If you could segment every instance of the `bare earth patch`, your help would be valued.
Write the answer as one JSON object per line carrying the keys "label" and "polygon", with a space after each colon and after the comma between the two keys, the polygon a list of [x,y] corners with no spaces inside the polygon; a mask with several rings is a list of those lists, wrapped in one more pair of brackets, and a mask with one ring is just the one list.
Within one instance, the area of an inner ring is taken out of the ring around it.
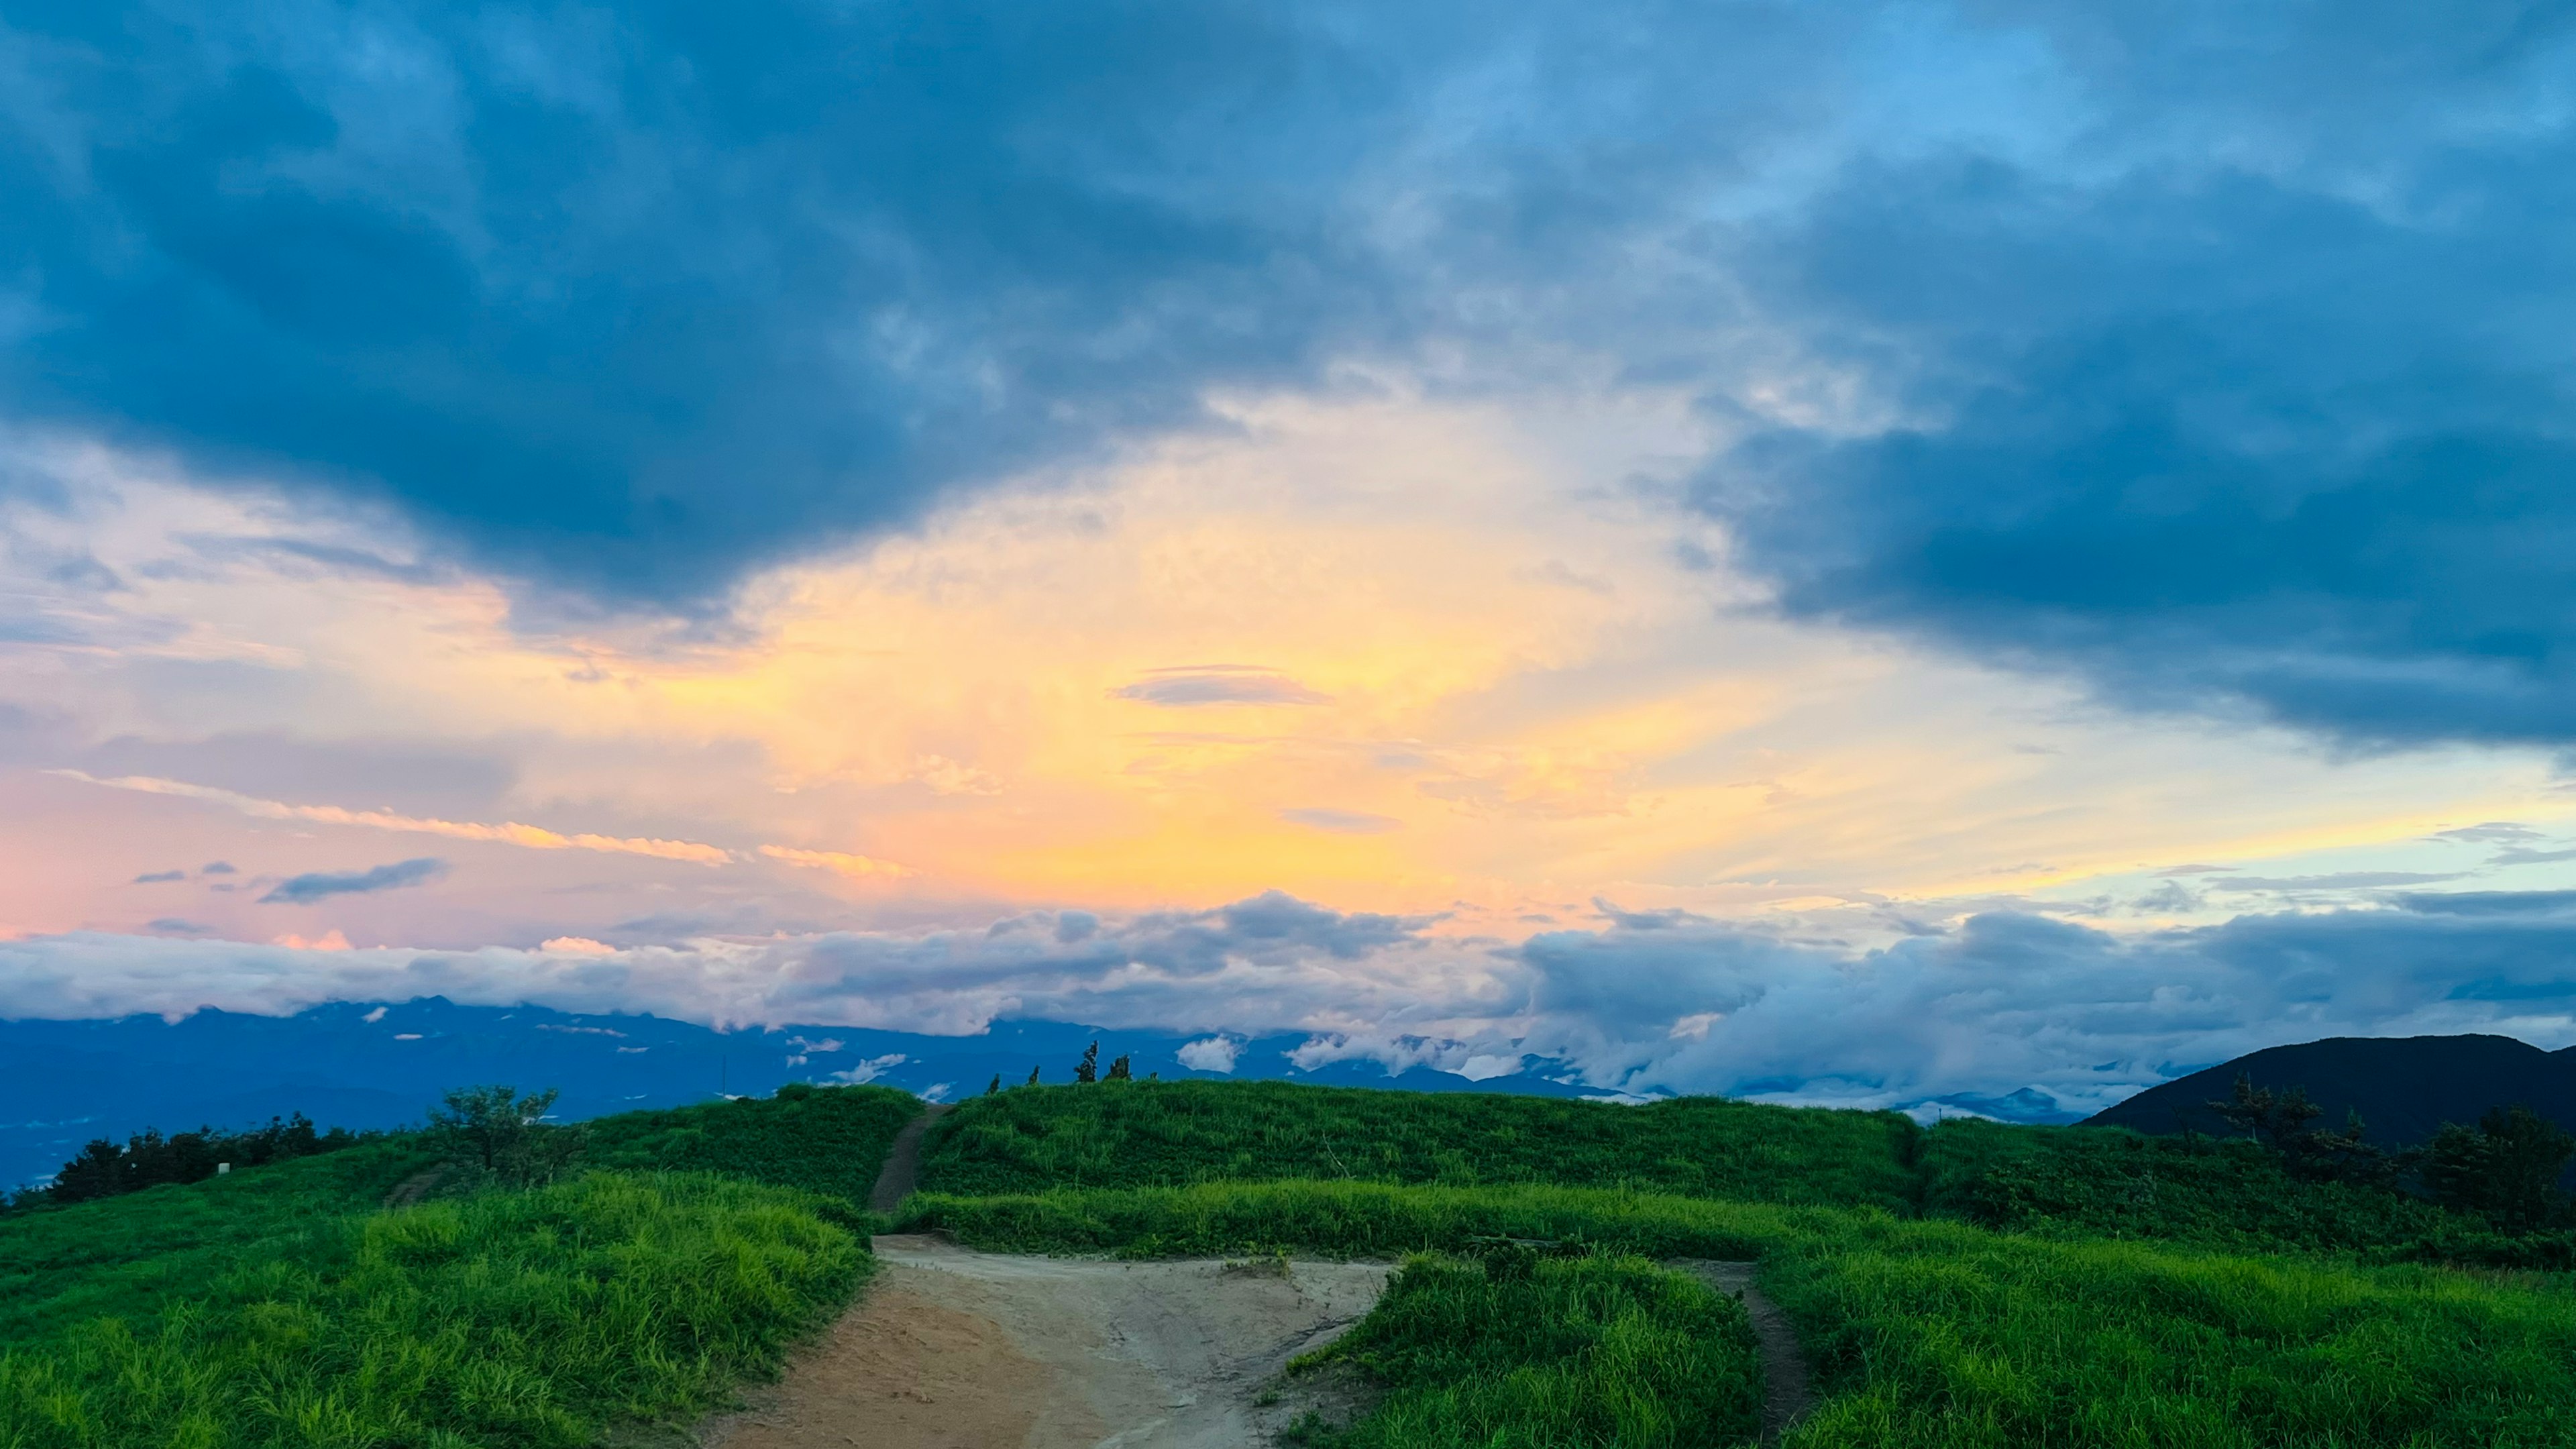
{"label": "bare earth patch", "polygon": [[1266,1443],[1331,1384],[1281,1386],[1275,1382],[1290,1357],[1329,1341],[1374,1305],[1391,1271],[1388,1265],[1308,1262],[1244,1265],[1208,1260],[1129,1263],[976,1253],[927,1237],[888,1235],[874,1240],[881,1269],[858,1305],[746,1411],[708,1425],[702,1443],[726,1449],[1221,1449]]}

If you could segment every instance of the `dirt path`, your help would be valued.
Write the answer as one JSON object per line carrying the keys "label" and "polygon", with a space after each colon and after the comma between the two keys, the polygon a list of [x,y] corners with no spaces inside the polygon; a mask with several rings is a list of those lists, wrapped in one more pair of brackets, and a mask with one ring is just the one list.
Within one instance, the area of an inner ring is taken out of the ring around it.
{"label": "dirt path", "polygon": [[1211,1260],[1127,1263],[987,1255],[925,1237],[883,1236],[874,1241],[882,1268],[855,1308],[772,1389],[756,1394],[748,1411],[712,1425],[702,1443],[727,1449],[1237,1449],[1267,1443],[1326,1388],[1298,1384],[1269,1404],[1257,1402],[1291,1356],[1329,1341],[1373,1306],[1391,1271],[1385,1265],[1322,1263],[1231,1265]]}
{"label": "dirt path", "polygon": [[1760,1345],[1765,1384],[1763,1443],[1775,1443],[1814,1407],[1815,1400],[1804,1356],[1791,1322],[1757,1287],[1758,1263],[1687,1259],[1672,1265],[1694,1273],[1721,1291],[1741,1294]]}
{"label": "dirt path", "polygon": [[915,1189],[918,1178],[921,1141],[929,1126],[952,1107],[945,1105],[927,1105],[921,1114],[903,1127],[893,1141],[878,1178],[871,1191],[869,1205],[871,1211],[892,1215]]}
{"label": "dirt path", "polygon": [[451,1169],[447,1163],[440,1163],[408,1177],[389,1192],[383,1202],[383,1207],[393,1209],[411,1206],[421,1201],[449,1175]]}

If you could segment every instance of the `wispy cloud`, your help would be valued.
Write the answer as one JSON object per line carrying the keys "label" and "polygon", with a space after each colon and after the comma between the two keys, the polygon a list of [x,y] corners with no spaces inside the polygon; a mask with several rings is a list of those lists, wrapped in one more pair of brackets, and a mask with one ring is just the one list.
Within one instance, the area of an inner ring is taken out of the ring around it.
{"label": "wispy cloud", "polygon": [[179,870],[169,870],[142,874],[135,877],[131,883],[138,885],[176,882],[186,880],[186,872]]}
{"label": "wispy cloud", "polygon": [[48,774],[114,789],[207,801],[257,818],[304,821],[506,844],[539,850],[579,850],[643,856],[713,865],[735,860],[734,853],[721,847],[693,842],[650,838],[614,837],[593,833],[566,834],[516,822],[489,824],[404,815],[382,810],[353,810],[337,806],[293,804],[258,798],[223,789],[148,776],[95,777],[79,770],[59,769]]}
{"label": "wispy cloud", "polygon": [[417,858],[352,872],[313,872],[290,877],[259,898],[261,903],[305,904],[339,895],[371,893],[426,884],[447,874],[447,863],[435,858]]}
{"label": "wispy cloud", "polygon": [[896,863],[853,853],[822,851],[763,844],[759,849],[759,855],[795,866],[829,870],[854,879],[906,877],[917,873],[911,869]]}
{"label": "wispy cloud", "polygon": [[1375,834],[1400,829],[1404,822],[1393,817],[1365,812],[1327,808],[1291,808],[1280,811],[1280,818],[1289,822],[1333,833],[1358,834]]}
{"label": "wispy cloud", "polygon": [[1331,698],[1276,670],[1257,666],[1216,664],[1178,667],[1149,671],[1146,676],[1114,691],[1115,697],[1167,707],[1222,705],[1310,705],[1328,702]]}
{"label": "wispy cloud", "polygon": [[2214,891],[2241,892],[2278,892],[2289,893],[2373,889],[2422,885],[2462,879],[2464,872],[2423,872],[2359,870],[2287,877],[2230,876],[2222,880],[2210,880],[2204,888]]}

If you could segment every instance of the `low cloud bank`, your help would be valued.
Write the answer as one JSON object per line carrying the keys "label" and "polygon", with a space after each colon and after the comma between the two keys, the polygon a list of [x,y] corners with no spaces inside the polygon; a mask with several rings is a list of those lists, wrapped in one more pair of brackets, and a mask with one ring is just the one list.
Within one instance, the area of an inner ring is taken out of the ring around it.
{"label": "low cloud bank", "polygon": [[973,929],[827,934],[624,949],[330,950],[83,933],[0,942],[0,1016],[65,1019],[218,1008],[278,1015],[323,1002],[443,995],[462,1003],[648,1012],[715,1025],[818,1023],[970,1035],[1000,1017],[1227,1034],[1203,1043],[1211,1056],[1240,1037],[1303,1030],[1300,1065],[1364,1059],[1490,1078],[1557,1062],[1602,1092],[1712,1091],[1780,1101],[1903,1106],[2038,1088],[2069,1112],[2088,1112],[2159,1080],[2262,1046],[2326,1036],[2498,1031],[2554,1048],[2576,1040],[2576,896],[2541,893],[2409,897],[2390,908],[2244,916],[2219,926],[2123,936],[2026,913],[1978,914],[1942,932],[1867,948],[1692,916],[1612,917],[1602,929],[1553,931],[1515,943],[1442,936],[1431,919],[1334,912],[1275,892],[1213,910],[1109,918],[1039,911]]}

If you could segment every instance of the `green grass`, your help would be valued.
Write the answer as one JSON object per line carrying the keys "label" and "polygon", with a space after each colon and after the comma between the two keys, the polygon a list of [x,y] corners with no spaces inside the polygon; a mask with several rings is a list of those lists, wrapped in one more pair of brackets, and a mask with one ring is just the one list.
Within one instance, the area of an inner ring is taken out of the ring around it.
{"label": "green grass", "polygon": [[1761,1386],[1758,1347],[1742,1304],[1692,1278],[1629,1255],[1536,1260],[1507,1253],[1472,1259],[1418,1256],[1405,1263],[1374,1311],[1316,1359],[1349,1362],[1388,1391],[1384,1401],[1345,1430],[1315,1433],[1309,1441],[1334,1449],[1561,1449],[1601,1445],[1654,1449],[1746,1443],[1759,1433]]}
{"label": "green grass", "polygon": [[976,1199],[918,1197],[906,1224],[943,1227],[978,1246],[1021,1251],[1113,1252],[1143,1256],[1293,1251],[1370,1256],[1467,1248],[1482,1235],[1558,1239],[1660,1257],[1760,1258],[1765,1288],[1797,1320],[1832,1398],[1790,1441],[1800,1449],[2126,1446],[2225,1449],[2291,1444],[2348,1449],[2576,1445],[2576,1294],[2564,1277],[2482,1274],[2424,1266],[2367,1267],[2311,1257],[2252,1258],[2173,1244],[2059,1240],[1859,1210],[1716,1201],[1621,1191],[1538,1186],[1465,1188],[1281,1181]]}
{"label": "green grass", "polygon": [[[1375,1314],[1333,1351],[1388,1390],[1369,1416],[1319,1438],[1329,1449],[1713,1446],[1743,1441],[1756,1380],[1737,1307],[1650,1259],[1759,1259],[1766,1289],[1797,1321],[1828,1397],[1793,1449],[2216,1448],[2576,1445],[2576,1276],[2441,1268],[2409,1259],[2564,1265],[2558,1239],[2505,1240],[2427,1205],[2371,1189],[2296,1181],[2251,1148],[2102,1131],[1949,1123],[1926,1134],[1895,1117],[1690,1099],[1638,1108],[1531,1098],[1317,1089],[1289,1084],[1108,1083],[974,1099],[935,1130],[906,1226],[946,1228],[982,1248],[1152,1256],[1297,1252],[1414,1259]],[[418,1139],[399,1139],[192,1184],[0,1219],[0,1449],[571,1446],[616,1423],[675,1421],[714,1405],[850,1293],[866,1268],[861,1203],[913,1098],[854,1087],[602,1119],[586,1136],[591,1174],[558,1186],[378,1211],[385,1192],[431,1160]],[[1493,1258],[1494,1237],[1554,1240],[1571,1258]]]}
{"label": "green grass", "polygon": [[234,1446],[460,1449],[470,1445],[590,1445],[610,1422],[675,1420],[723,1401],[739,1378],[771,1369],[788,1343],[851,1293],[868,1262],[854,1235],[818,1216],[807,1194],[702,1176],[634,1177],[595,1173],[564,1184],[318,1222],[308,1253],[244,1259],[144,1320],[93,1318],[41,1348],[0,1353],[0,1449],[230,1449]]}
{"label": "green grass", "polygon": [[[345,1244],[336,1219],[375,1211],[395,1186],[438,1161],[438,1154],[418,1137],[399,1137],[334,1153],[233,1172],[221,1178],[0,1218],[0,1346],[29,1343],[88,1318],[111,1315],[136,1320],[195,1294],[214,1278],[254,1262],[320,1265]],[[610,1117],[587,1124],[589,1165],[629,1171],[703,1171],[820,1194],[863,1206],[894,1133],[920,1109],[909,1094],[877,1087],[852,1087]]]}
{"label": "green grass", "polygon": [[2119,1128],[2034,1128],[1973,1121],[1945,1122],[1928,1133],[1922,1160],[1925,1212],[2008,1230],[2071,1238],[2158,1239],[2267,1252],[2296,1251],[2383,1261],[2411,1260],[2560,1269],[2576,1266],[2576,1233],[2498,1234],[2483,1222],[2389,1188],[2295,1178],[2271,1155],[2250,1142],[2147,1136]]}
{"label": "green grass", "polygon": [[2032,1128],[1982,1122],[1950,1122],[1929,1133],[1925,1157],[1927,1210],[2002,1228],[2121,1238],[2150,1237],[2258,1248],[2338,1250],[2395,1244],[2438,1234],[2453,1226],[2450,1215],[2426,1201],[2383,1188],[2298,1180],[2253,1142],[2151,1137],[2119,1128]]}
{"label": "green grass", "polygon": [[144,1192],[0,1218],[0,1449],[264,1445],[437,1446],[588,1443],[603,1422],[682,1416],[721,1401],[736,1380],[773,1364],[783,1341],[849,1294],[866,1259],[859,1213],[894,1133],[920,1110],[908,1093],[858,1086],[599,1119],[585,1127],[589,1165],[621,1169],[534,1192],[492,1192],[383,1213],[387,1193],[440,1160],[416,1135]]}
{"label": "green grass", "polygon": [[907,1092],[876,1086],[813,1088],[791,1085],[774,1098],[732,1100],[674,1109],[620,1114],[586,1123],[586,1161],[590,1166],[622,1170],[705,1171],[840,1198],[864,1207],[895,1134],[922,1111],[921,1101]]}
{"label": "green grass", "polygon": [[157,1314],[168,1303],[202,1293],[205,1283],[249,1262],[316,1263],[337,1250],[336,1220],[374,1209],[393,1187],[437,1160],[416,1141],[398,1139],[241,1171],[189,1185],[164,1185],[133,1194],[0,1218],[0,1348],[45,1337],[84,1319],[106,1315],[135,1319]]}
{"label": "green grass", "polygon": [[1911,1162],[1922,1134],[1902,1115],[1775,1107],[1709,1098],[1686,1098],[1640,1107],[1538,1097],[1324,1088],[1281,1082],[1132,1082],[1015,1089],[969,1100],[934,1127],[925,1143],[922,1186],[951,1194],[1022,1193],[1065,1186],[1144,1187],[1235,1179],[1301,1178],[1460,1185],[1523,1182],[1633,1186],[1683,1194],[1781,1202],[1868,1204],[1902,1211],[1918,1189]]}

